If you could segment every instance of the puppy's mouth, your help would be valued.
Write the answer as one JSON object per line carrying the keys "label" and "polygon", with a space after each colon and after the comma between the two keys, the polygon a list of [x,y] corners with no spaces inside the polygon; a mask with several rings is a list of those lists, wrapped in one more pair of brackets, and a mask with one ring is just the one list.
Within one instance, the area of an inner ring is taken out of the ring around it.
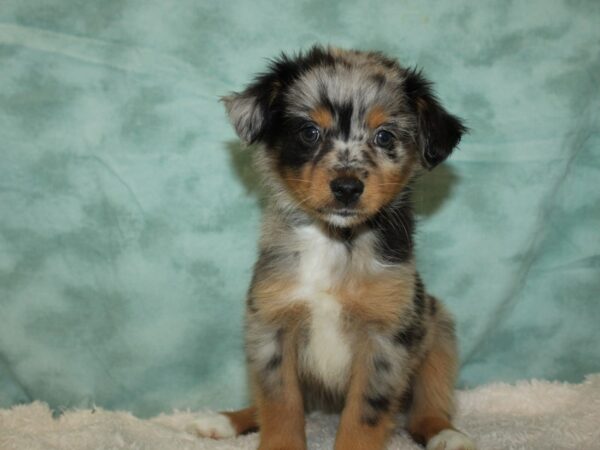
{"label": "puppy's mouth", "polygon": [[361,210],[354,208],[322,208],[317,211],[323,220],[336,226],[343,227],[350,227],[362,223],[365,219],[365,214]]}
{"label": "puppy's mouth", "polygon": [[360,209],[352,208],[320,208],[316,211],[321,215],[327,216],[330,215],[334,215],[342,217],[351,217],[361,215]]}
{"label": "puppy's mouth", "polygon": [[335,215],[342,217],[354,217],[360,215],[360,212],[354,209],[344,208],[342,209],[333,210],[329,213]]}

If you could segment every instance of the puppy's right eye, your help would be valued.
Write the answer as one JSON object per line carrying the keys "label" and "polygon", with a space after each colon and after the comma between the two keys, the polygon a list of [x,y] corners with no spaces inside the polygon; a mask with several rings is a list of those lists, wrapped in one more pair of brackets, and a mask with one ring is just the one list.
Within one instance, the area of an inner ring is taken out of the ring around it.
{"label": "puppy's right eye", "polygon": [[318,128],[314,126],[310,125],[303,128],[300,132],[300,137],[303,142],[309,145],[313,145],[318,141],[320,136],[320,132]]}

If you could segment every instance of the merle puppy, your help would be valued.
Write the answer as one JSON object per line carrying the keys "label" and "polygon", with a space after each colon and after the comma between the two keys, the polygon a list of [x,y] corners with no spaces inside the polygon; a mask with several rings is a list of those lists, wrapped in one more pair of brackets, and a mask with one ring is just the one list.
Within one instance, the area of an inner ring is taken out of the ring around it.
{"label": "merle puppy", "polygon": [[246,313],[246,349],[254,406],[246,409],[198,419],[193,426],[199,434],[219,439],[260,428],[260,449],[305,450],[304,413],[315,408],[342,413],[334,448],[341,450],[383,449],[395,425],[395,414],[406,410],[410,435],[429,449],[474,450],[474,443],[451,424],[457,355],[453,321],[439,300],[428,294],[416,269],[413,253],[413,217],[410,201],[411,185],[417,174],[446,160],[466,130],[460,119],[444,110],[432,92],[430,83],[417,71],[405,68],[379,53],[317,47],[293,57],[280,56],[243,91],[222,99],[237,133],[244,142],[260,144],[253,150],[266,184],[269,202],[264,214],[260,251],[248,295]]}

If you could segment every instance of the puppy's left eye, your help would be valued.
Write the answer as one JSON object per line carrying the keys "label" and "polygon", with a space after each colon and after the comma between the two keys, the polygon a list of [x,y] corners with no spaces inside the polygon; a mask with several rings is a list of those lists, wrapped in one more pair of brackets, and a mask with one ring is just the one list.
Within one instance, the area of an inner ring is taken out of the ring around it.
{"label": "puppy's left eye", "polygon": [[303,142],[310,145],[315,144],[318,140],[320,136],[319,129],[314,126],[310,125],[303,128],[300,132],[300,136]]}
{"label": "puppy's left eye", "polygon": [[382,130],[378,131],[375,137],[375,144],[381,147],[389,147],[393,142],[394,138],[393,134],[385,130]]}

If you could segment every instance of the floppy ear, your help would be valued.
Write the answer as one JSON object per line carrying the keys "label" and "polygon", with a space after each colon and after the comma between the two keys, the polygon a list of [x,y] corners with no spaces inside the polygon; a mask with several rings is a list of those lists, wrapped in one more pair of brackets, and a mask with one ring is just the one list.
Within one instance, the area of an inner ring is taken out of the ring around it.
{"label": "floppy ear", "polygon": [[463,134],[468,131],[460,119],[446,111],[441,105],[432,90],[431,83],[424,78],[419,70],[407,70],[404,86],[407,95],[417,115],[417,139],[423,166],[430,170],[445,160],[459,143]]}
{"label": "floppy ear", "polygon": [[277,79],[276,74],[272,73],[268,73],[260,76],[241,93],[235,93],[221,98],[227,111],[229,118],[241,140],[249,144],[260,141],[267,129],[271,120],[271,109],[272,103],[276,95]]}

